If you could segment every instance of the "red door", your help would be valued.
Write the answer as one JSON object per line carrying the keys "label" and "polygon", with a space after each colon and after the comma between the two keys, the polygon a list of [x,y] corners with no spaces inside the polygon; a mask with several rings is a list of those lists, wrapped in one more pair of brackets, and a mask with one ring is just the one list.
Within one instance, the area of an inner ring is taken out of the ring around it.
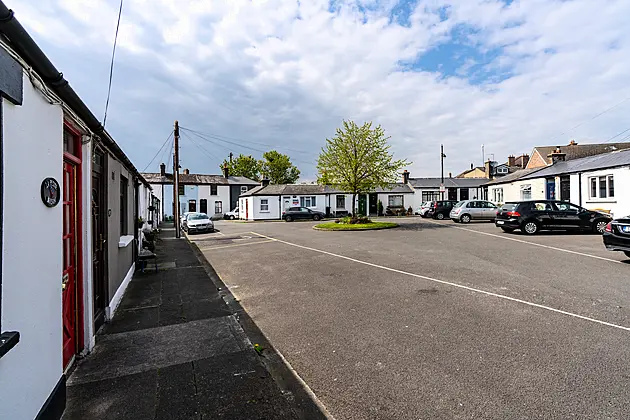
{"label": "red door", "polygon": [[77,349],[77,310],[78,306],[77,291],[77,251],[76,247],[77,241],[77,167],[72,163],[64,161],[63,168],[63,230],[62,243],[63,247],[62,298],[63,350],[63,364],[64,368],[72,361]]}

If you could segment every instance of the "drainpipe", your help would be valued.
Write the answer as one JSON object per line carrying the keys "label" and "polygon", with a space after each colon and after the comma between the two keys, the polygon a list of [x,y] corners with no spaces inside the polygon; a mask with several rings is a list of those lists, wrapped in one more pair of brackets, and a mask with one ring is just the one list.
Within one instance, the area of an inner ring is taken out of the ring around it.
{"label": "drainpipe", "polygon": [[582,173],[578,173],[578,177],[579,193],[579,206],[582,207]]}

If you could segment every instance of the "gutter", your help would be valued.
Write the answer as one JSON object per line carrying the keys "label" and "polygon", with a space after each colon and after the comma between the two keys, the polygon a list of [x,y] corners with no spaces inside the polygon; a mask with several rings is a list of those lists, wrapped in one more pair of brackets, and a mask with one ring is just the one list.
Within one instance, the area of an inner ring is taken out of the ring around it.
{"label": "gutter", "polygon": [[149,185],[118,145],[106,131],[99,121],[71,87],[69,83],[51,62],[15,17],[13,11],[7,8],[5,4],[0,0],[0,30],[9,40],[15,50],[39,75],[44,81],[58,95],[60,99],[78,115],[93,133],[99,136],[104,145],[108,147],[116,157],[122,161],[144,184]]}

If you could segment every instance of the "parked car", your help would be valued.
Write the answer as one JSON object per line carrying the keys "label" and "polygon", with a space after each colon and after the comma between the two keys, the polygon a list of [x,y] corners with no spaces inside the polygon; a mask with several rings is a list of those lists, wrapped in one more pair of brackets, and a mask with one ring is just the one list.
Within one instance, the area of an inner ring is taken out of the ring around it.
{"label": "parked car", "polygon": [[603,242],[607,249],[611,251],[619,251],[624,252],[626,256],[630,258],[630,216],[625,217],[613,220],[606,225],[603,235]]}
{"label": "parked car", "polygon": [[457,203],[450,212],[450,218],[455,222],[468,223],[472,220],[483,220],[494,221],[497,214],[497,206],[489,201],[481,200],[464,200]]}
{"label": "parked car", "polygon": [[323,219],[326,215],[322,212],[318,211],[309,209],[305,207],[291,207],[286,210],[283,214],[283,218],[286,222],[290,222],[296,220],[303,219],[307,219],[317,221]]}
{"label": "parked car", "polygon": [[449,217],[451,209],[457,204],[457,201],[451,200],[445,200],[441,201],[437,201],[433,202],[433,206],[427,211],[426,217],[431,217],[435,219],[442,220]]}
{"label": "parked car", "polygon": [[214,232],[214,225],[212,221],[207,214],[203,213],[189,213],[186,218],[184,226],[184,230],[189,233],[202,232]]}
{"label": "parked car", "polygon": [[428,212],[433,205],[433,201],[425,201],[427,202],[423,202],[416,212],[416,214],[421,216],[422,217],[426,217]]}
{"label": "parked car", "polygon": [[533,201],[513,202],[504,204],[497,213],[495,222],[496,226],[507,232],[511,232],[518,229],[531,236],[542,230],[587,231],[598,233],[603,233],[607,224],[613,219],[607,214],[588,210],[568,202],[548,200],[537,200]]}
{"label": "parked car", "polygon": [[224,216],[224,218],[232,220],[240,218],[239,217],[239,208],[237,207],[231,211],[226,213]]}
{"label": "parked car", "polygon": [[185,223],[187,215],[191,213],[192,212],[184,212],[180,217],[180,225],[183,230]]}

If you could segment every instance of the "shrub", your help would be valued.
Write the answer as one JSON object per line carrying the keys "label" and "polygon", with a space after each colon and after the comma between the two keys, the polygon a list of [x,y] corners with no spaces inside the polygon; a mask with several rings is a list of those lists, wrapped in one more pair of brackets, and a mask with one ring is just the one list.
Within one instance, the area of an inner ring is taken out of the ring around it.
{"label": "shrub", "polygon": [[383,216],[384,212],[384,210],[383,205],[381,200],[379,200],[377,204],[377,215],[379,216]]}
{"label": "shrub", "polygon": [[407,210],[407,215],[409,216],[413,215],[413,208],[410,206]]}
{"label": "shrub", "polygon": [[345,216],[347,217],[340,218],[338,222],[340,224],[364,224],[371,223],[371,221],[368,217],[364,216],[350,217],[352,216]]}

